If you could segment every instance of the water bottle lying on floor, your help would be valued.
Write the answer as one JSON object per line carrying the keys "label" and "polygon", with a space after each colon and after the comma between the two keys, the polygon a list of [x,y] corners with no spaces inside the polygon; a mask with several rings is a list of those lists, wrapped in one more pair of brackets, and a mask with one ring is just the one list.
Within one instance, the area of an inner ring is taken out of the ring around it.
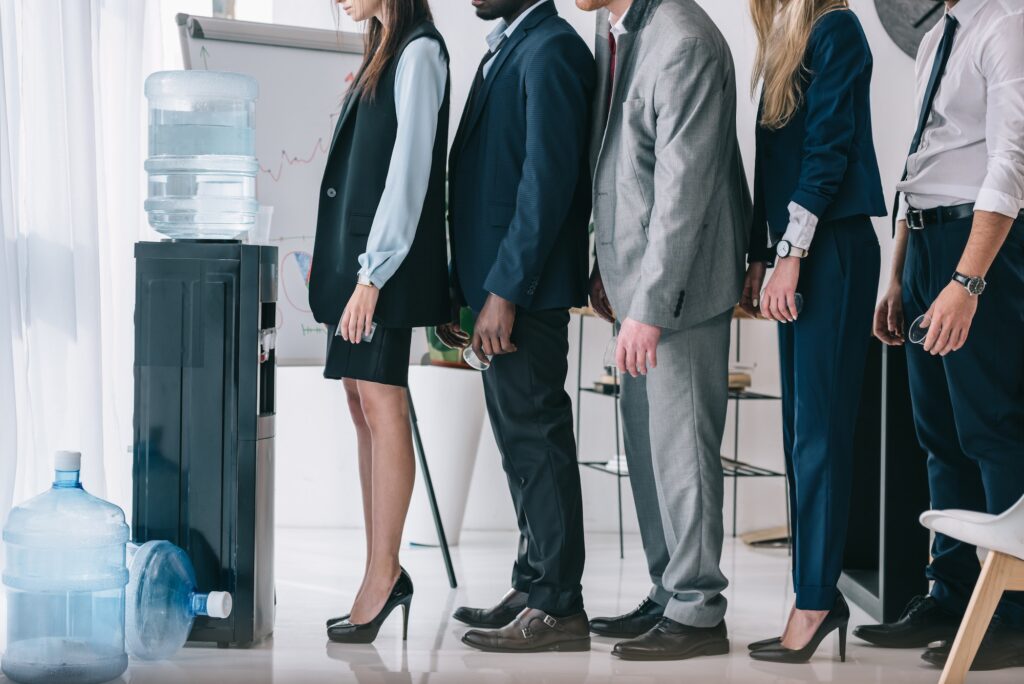
{"label": "water bottle lying on floor", "polygon": [[158,660],[170,658],[185,644],[196,616],[227,618],[232,610],[232,596],[226,592],[199,593],[196,589],[196,580],[192,563],[182,549],[166,541],[151,541],[140,546],[128,545],[129,580],[126,599],[126,641],[128,653],[133,657],[145,660]]}

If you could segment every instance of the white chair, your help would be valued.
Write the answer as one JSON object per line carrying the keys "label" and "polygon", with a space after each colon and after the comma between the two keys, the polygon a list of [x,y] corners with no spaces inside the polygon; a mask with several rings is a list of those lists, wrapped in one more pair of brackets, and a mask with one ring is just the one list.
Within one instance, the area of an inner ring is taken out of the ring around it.
{"label": "white chair", "polygon": [[965,615],[961,624],[940,680],[940,684],[962,684],[982,641],[998,603],[1004,591],[1024,591],[1024,496],[1012,507],[999,516],[962,510],[928,511],[920,516],[921,524],[934,531],[989,551]]}

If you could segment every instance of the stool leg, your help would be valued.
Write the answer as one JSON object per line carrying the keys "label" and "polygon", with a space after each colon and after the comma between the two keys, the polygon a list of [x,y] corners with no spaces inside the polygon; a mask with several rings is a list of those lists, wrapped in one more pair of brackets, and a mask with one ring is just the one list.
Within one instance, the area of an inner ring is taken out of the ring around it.
{"label": "stool leg", "polygon": [[1015,561],[1012,557],[1001,553],[990,551],[985,562],[979,579],[945,665],[939,684],[962,684],[984,636],[999,601],[1010,577]]}

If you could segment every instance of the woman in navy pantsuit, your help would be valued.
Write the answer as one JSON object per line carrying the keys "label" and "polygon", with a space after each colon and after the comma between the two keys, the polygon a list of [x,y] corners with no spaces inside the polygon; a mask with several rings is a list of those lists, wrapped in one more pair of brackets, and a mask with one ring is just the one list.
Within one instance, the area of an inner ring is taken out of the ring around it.
{"label": "woman in navy pantsuit", "polygon": [[[756,138],[755,202],[748,270],[742,306],[778,322],[783,402],[783,433],[793,517],[795,606],[782,636],[751,645],[752,658],[774,662],[806,662],[829,632],[839,629],[842,658],[850,609],[837,589],[848,521],[854,432],[880,269],[879,245],[869,217],[886,215],[872,138],[869,93],[873,58],[860,24],[844,0],[750,0],[760,44],[753,85],[763,84]],[[776,266],[762,293],[766,269]]]}

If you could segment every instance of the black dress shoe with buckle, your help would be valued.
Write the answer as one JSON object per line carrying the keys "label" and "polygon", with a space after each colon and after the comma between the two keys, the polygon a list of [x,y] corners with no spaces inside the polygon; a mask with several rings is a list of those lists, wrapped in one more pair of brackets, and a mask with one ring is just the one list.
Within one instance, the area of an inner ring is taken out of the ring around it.
{"label": "black dress shoe with buckle", "polygon": [[636,638],[654,627],[663,615],[663,607],[647,597],[637,608],[630,612],[616,617],[596,617],[590,621],[590,631],[601,636],[628,639]]}
{"label": "black dress shoe with buckle", "polygon": [[469,630],[462,638],[463,643],[482,651],[501,653],[571,652],[590,651],[590,636],[587,616],[583,612],[563,618],[556,618],[537,609],[526,608],[511,622],[498,630]]}
{"label": "black dress shoe with buckle", "polygon": [[[989,671],[1017,667],[1024,667],[1024,631],[1010,628],[993,621],[985,635],[970,668],[971,671]],[[944,667],[952,648],[952,640],[942,646],[928,649],[921,656],[924,661],[937,667]]]}
{"label": "black dress shoe with buckle", "polygon": [[655,626],[639,637],[616,644],[612,651],[612,655],[624,660],[652,661],[657,660],[682,660],[700,656],[724,655],[729,653],[730,647],[726,625],[724,620],[713,628],[700,628],[688,626],[662,616]]}
{"label": "black dress shoe with buckle", "polygon": [[856,627],[852,635],[876,646],[888,648],[923,648],[934,642],[953,640],[959,627],[960,617],[946,613],[932,596],[917,596],[911,600],[900,619],[896,622],[873,625],[864,625]]}
{"label": "black dress shoe with buckle", "polygon": [[527,607],[528,594],[511,588],[497,605],[491,608],[481,608],[459,607],[453,614],[453,618],[472,627],[488,629],[489,628],[497,629],[510,623],[521,612]]}

